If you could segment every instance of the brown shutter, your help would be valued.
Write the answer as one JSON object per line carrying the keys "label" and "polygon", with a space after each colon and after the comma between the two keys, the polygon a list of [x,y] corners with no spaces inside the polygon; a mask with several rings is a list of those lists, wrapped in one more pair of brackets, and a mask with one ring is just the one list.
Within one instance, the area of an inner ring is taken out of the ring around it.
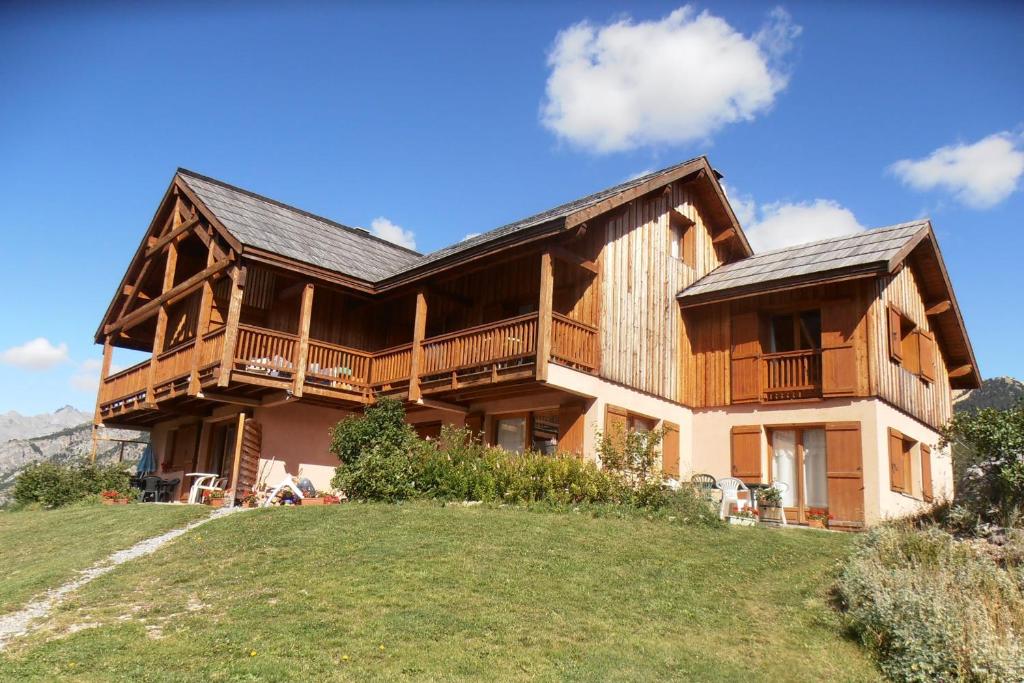
{"label": "brown shutter", "polygon": [[924,330],[919,330],[917,334],[919,347],[920,369],[920,376],[925,380],[929,382],[934,382],[936,375],[936,357],[934,336],[931,332]]}
{"label": "brown shutter", "polygon": [[665,475],[677,478],[680,476],[680,441],[679,426],[673,423],[665,421],[663,424],[664,428],[664,437],[662,445],[662,468]]}
{"label": "brown shutter", "polygon": [[[610,404],[606,404],[604,427],[604,434],[619,441],[623,440],[628,429],[628,412],[624,409]],[[624,444],[619,443],[619,448]]]}
{"label": "brown shutter", "polygon": [[740,479],[747,483],[760,483],[762,476],[762,459],[761,454],[762,430],[759,425],[752,426],[734,426],[731,431],[731,470],[732,476]]}
{"label": "brown shutter", "polygon": [[583,453],[584,421],[584,410],[582,405],[576,403],[560,406],[559,411],[559,425],[558,452],[569,453],[582,457]]}
{"label": "brown shutter", "polygon": [[760,398],[759,356],[761,352],[759,334],[759,318],[756,312],[733,314],[731,322],[731,397],[733,403],[756,401]]}
{"label": "brown shutter", "polygon": [[891,428],[889,430],[889,457],[890,479],[890,488],[895,491],[904,492],[907,490],[907,474],[905,470],[903,438],[901,433]]}
{"label": "brown shutter", "polygon": [[696,229],[695,225],[691,225],[683,229],[681,251],[681,255],[684,262],[692,268],[696,269]]}
{"label": "brown shutter", "polygon": [[847,423],[830,423],[826,425],[826,448],[829,513],[831,517],[829,525],[835,527],[864,527],[864,499],[863,466],[860,424],[855,422]]}
{"label": "brown shutter", "polygon": [[888,316],[888,331],[890,358],[897,363],[902,362],[902,317],[899,311],[890,303],[887,309]]}
{"label": "brown shutter", "polygon": [[932,502],[934,498],[933,487],[931,461],[931,448],[923,442],[920,446],[921,463],[922,489],[923,499],[927,502]]}
{"label": "brown shutter", "polygon": [[260,423],[251,418],[244,421],[241,453],[238,476],[238,481],[235,487],[236,491],[250,491],[256,485],[257,481],[262,442],[262,429]]}
{"label": "brown shutter", "polygon": [[852,395],[856,393],[858,371],[854,346],[854,333],[858,317],[854,300],[843,300],[824,304],[821,314],[822,328],[821,334],[822,352],[821,381],[824,396],[835,396]]}
{"label": "brown shutter", "polygon": [[465,422],[465,426],[471,433],[474,438],[478,437],[483,428],[484,414],[479,412],[473,412],[466,415]]}

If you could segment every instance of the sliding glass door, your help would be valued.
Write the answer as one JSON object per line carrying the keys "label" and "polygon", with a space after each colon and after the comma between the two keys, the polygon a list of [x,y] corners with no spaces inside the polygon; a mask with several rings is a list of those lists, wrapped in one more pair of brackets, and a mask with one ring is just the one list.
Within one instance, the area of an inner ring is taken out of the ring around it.
{"label": "sliding glass door", "polygon": [[825,433],[823,427],[808,428],[779,428],[771,430],[772,455],[770,476],[772,481],[783,482],[789,486],[783,495],[783,504],[790,519],[803,522],[809,509],[828,509]]}

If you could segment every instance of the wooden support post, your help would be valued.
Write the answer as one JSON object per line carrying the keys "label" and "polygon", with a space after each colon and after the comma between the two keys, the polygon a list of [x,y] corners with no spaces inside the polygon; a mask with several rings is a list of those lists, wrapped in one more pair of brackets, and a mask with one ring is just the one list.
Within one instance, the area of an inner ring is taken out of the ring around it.
{"label": "wooden support post", "polygon": [[98,448],[98,430],[100,426],[98,423],[94,423],[92,427],[92,433],[91,437],[92,441],[91,448],[91,462],[94,464],[96,460]]}
{"label": "wooden support post", "polygon": [[[191,396],[197,396],[201,388],[199,378],[200,366],[204,337],[208,331],[212,311],[213,297],[213,282],[209,279],[203,283],[199,309],[199,319],[197,325],[193,351],[193,359],[187,394]],[[207,267],[213,265],[215,258],[212,240],[208,252]]]}
{"label": "wooden support post", "polygon": [[101,406],[104,393],[104,385],[110,370],[112,359],[112,343],[111,336],[107,335],[104,339],[103,356],[99,379],[99,383],[94,417],[94,421],[97,425],[102,423],[101,414]]}
{"label": "wooden support post", "polygon": [[[163,352],[168,319],[167,306],[162,303],[158,307],[156,328],[154,333],[153,348],[148,376],[145,404],[151,408],[156,402],[154,391],[155,376],[159,354]],[[163,281],[161,291],[161,296],[173,288],[176,268],[178,251],[177,244],[171,242],[168,247]]]}
{"label": "wooden support post", "polygon": [[307,283],[303,289],[300,309],[299,324],[299,341],[296,352],[294,377],[292,390],[292,394],[296,397],[302,397],[306,373],[309,345],[309,338],[314,292],[314,287],[313,283]]}
{"label": "wooden support post", "polygon": [[410,362],[409,401],[419,401],[422,396],[420,388],[420,373],[422,362],[422,342],[425,336],[427,313],[427,307],[425,290],[421,288],[417,291],[412,348]]}
{"label": "wooden support post", "polygon": [[231,502],[231,506],[233,506],[239,473],[245,426],[246,416],[244,412],[239,412],[238,417],[236,435],[234,447],[233,460],[231,475],[229,482],[229,491],[228,495]]}
{"label": "wooden support post", "polygon": [[537,341],[536,348],[536,377],[538,381],[546,381],[547,379],[551,347],[551,335],[553,300],[553,271],[552,256],[549,251],[545,251],[541,256],[538,315]]}
{"label": "wooden support post", "polygon": [[228,386],[234,364],[234,360],[243,295],[245,275],[245,269],[235,266],[231,272],[231,285],[227,318],[225,322],[225,330],[223,351],[219,371],[217,385],[221,387]]}

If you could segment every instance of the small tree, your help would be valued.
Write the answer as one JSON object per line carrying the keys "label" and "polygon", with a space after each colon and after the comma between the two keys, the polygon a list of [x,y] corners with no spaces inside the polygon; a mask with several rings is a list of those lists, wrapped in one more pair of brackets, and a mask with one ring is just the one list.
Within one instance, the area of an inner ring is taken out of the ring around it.
{"label": "small tree", "polygon": [[957,484],[956,502],[987,521],[1005,524],[1024,506],[1024,401],[1009,410],[984,409],[956,414],[943,430],[943,446],[951,443]]}
{"label": "small tree", "polygon": [[660,458],[660,447],[664,434],[663,428],[649,431],[639,431],[631,429],[624,429],[621,425],[615,424],[609,429],[597,434],[597,450],[603,467],[622,474],[631,484],[647,483],[653,477],[661,481],[659,464]]}
{"label": "small tree", "polygon": [[414,494],[412,452],[418,446],[414,429],[405,422],[405,411],[400,401],[389,398],[382,398],[366,410],[364,416],[349,416],[334,426],[331,435],[331,450],[341,462],[332,481],[332,486],[345,491],[352,498],[395,501],[407,498]]}

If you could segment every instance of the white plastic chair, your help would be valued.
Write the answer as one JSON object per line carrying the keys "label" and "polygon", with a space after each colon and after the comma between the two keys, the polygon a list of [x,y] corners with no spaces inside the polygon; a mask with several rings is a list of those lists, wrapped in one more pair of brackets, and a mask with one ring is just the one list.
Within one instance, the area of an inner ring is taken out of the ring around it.
{"label": "white plastic chair", "polygon": [[191,488],[189,496],[189,503],[193,504],[198,503],[203,491],[223,491],[228,478],[224,477],[219,477],[215,474],[205,474],[197,477]]}
{"label": "white plastic chair", "polygon": [[[775,480],[771,482],[770,488],[776,489],[780,493],[780,498],[784,497],[790,488],[790,483]],[[780,502],[781,516],[781,526],[789,526],[786,518],[784,506]]]}
{"label": "white plastic chair", "polygon": [[[732,477],[717,480],[716,486],[722,493],[720,509],[720,519],[725,519],[729,510],[730,504],[735,504],[739,512],[752,505],[750,491],[746,485],[739,479]],[[747,493],[747,499],[740,498],[739,494],[741,491]]]}

